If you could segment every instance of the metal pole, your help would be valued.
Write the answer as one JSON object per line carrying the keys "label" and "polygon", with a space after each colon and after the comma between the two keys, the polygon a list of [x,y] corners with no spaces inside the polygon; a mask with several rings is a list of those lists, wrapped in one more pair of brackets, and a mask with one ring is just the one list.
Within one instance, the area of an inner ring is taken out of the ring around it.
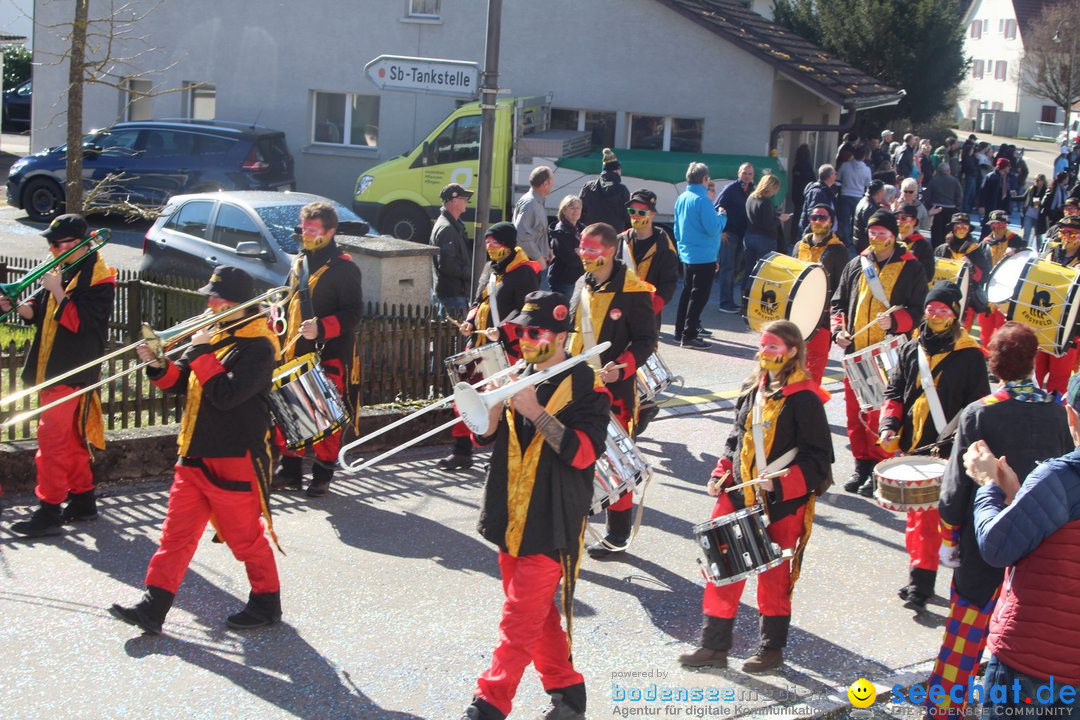
{"label": "metal pole", "polygon": [[474,244],[470,292],[475,290],[477,281],[486,258],[484,243],[491,207],[492,167],[498,85],[498,74],[502,0],[488,0],[487,29],[485,64],[480,91],[480,100],[482,112],[482,124],[478,174],[477,200],[475,224],[476,232]]}

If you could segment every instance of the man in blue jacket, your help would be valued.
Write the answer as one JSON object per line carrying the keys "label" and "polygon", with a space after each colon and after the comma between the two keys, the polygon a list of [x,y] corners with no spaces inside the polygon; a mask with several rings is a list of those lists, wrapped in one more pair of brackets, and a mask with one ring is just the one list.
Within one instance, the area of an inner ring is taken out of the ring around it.
{"label": "man in blue jacket", "polygon": [[684,265],[684,285],[679,301],[674,334],[682,347],[705,348],[709,345],[699,337],[701,313],[707,302],[718,265],[717,260],[721,239],[727,220],[723,210],[716,211],[708,196],[706,187],[709,180],[709,169],[704,163],[694,162],[689,165],[686,176],[687,187],[676,201],[674,211],[674,230],[679,256]]}

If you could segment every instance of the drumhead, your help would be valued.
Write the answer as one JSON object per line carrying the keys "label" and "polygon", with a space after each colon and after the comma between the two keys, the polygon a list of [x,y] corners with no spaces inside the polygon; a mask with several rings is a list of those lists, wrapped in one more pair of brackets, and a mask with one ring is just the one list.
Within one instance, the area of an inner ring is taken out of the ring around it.
{"label": "drumhead", "polygon": [[990,303],[1001,304],[1009,302],[1014,296],[1017,290],[1017,286],[1027,262],[1032,259],[1036,259],[1035,254],[1031,249],[1017,251],[1013,256],[1004,259],[993,268],[989,276],[987,290],[987,298]]}
{"label": "drumhead", "polygon": [[881,461],[874,469],[874,473],[887,479],[899,482],[908,482],[940,478],[944,473],[947,462],[941,459],[927,456],[904,456]]}
{"label": "drumhead", "polygon": [[796,281],[792,289],[788,309],[788,319],[798,327],[804,340],[808,339],[818,326],[828,298],[828,278],[822,266],[815,264],[806,268]]}

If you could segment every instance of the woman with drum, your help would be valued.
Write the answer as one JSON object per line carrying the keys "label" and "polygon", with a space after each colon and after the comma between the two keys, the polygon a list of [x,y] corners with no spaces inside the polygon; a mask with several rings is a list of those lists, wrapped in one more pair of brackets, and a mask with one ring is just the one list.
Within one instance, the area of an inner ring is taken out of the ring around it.
{"label": "woman with drum", "polygon": [[[959,322],[962,296],[959,286],[949,281],[940,281],[927,294],[924,318],[915,337],[904,345],[885,393],[886,402],[881,411],[880,444],[888,452],[902,451],[906,455],[947,455],[951,447],[953,421],[966,406],[990,393],[984,353]],[[908,507],[905,541],[909,556],[909,583],[898,591],[906,607],[922,611],[933,594],[941,542],[937,507],[916,508],[903,497],[889,498],[883,483],[878,482],[878,500],[891,508]]]}
{"label": "woman with drum", "polygon": [[736,420],[706,490],[717,498],[711,519],[753,516],[761,524],[767,523],[767,539],[792,556],[789,564],[786,558],[730,577],[712,577],[705,587],[703,602],[704,620],[701,647],[679,657],[681,665],[726,667],[737,611],[747,575],[758,574],[757,602],[760,615],[760,649],[742,665],[745,672],[765,672],[783,664],[782,648],[786,645],[791,616],[791,597],[811,528],[815,492],[828,482],[833,455],[831,436],[823,404],[830,397],[806,372],[806,346],[795,324],[782,320],[767,324],[759,341],[758,367],[745,382],[736,407]]}
{"label": "woman with drum", "polygon": [[[983,313],[987,308],[977,297],[986,295],[982,290],[989,278],[991,266],[989,258],[980,243],[970,239],[970,233],[972,227],[968,213],[954,213],[950,221],[950,231],[946,236],[946,242],[935,249],[934,256],[958,260],[965,260],[970,264],[969,277],[970,286],[969,295],[971,299],[965,312],[965,316],[962,320],[964,327],[970,329],[976,313]],[[984,347],[988,339],[981,337]]]}
{"label": "woman with drum", "polygon": [[[1062,356],[1056,356],[1041,349],[1036,356],[1035,367],[1035,381],[1044,389],[1065,396],[1069,379],[1076,368],[1078,353],[1075,336],[1068,344],[1068,349]],[[1080,216],[1066,216],[1058,223],[1057,242],[1047,242],[1046,251],[1042,259],[1068,267],[1080,267]]]}
{"label": "woman with drum", "polygon": [[[821,264],[827,276],[827,298],[831,298],[836,289],[849,257],[846,244],[833,230],[834,217],[833,208],[826,204],[820,203],[811,208],[809,215],[809,232],[797,243],[795,255],[801,261]],[[819,323],[807,341],[807,370],[817,383],[821,384],[828,359],[831,342],[831,335],[829,327],[829,313],[827,303]]]}
{"label": "woman with drum", "polygon": [[1003,578],[1003,568],[988,565],[979,551],[973,514],[976,486],[964,466],[964,451],[979,440],[985,442],[994,456],[1005,457],[1020,478],[1024,478],[1044,459],[1058,457],[1073,449],[1064,408],[1054,400],[1053,395],[1037,387],[1031,379],[1039,340],[1032,329],[1009,321],[998,330],[989,344],[988,369],[1004,383],[999,389],[968,406],[960,416],[954,447],[942,478],[939,507],[943,543],[939,552],[941,564],[953,569],[949,613],[942,645],[927,687],[938,685],[944,689],[944,701],[938,705],[934,717],[963,715],[964,706],[950,701],[949,692],[954,685],[968,686],[968,678],[978,670],[990,620]]}

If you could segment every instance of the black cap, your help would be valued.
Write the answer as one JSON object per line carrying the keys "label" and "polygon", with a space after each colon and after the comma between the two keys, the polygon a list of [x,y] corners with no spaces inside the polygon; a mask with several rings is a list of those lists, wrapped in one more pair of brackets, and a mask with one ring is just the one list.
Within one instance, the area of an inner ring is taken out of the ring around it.
{"label": "black cap", "polygon": [[1059,221],[1057,225],[1059,229],[1066,228],[1080,230],[1080,216],[1074,216],[1065,216]]}
{"label": "black cap", "polygon": [[656,211],[656,201],[657,197],[655,192],[645,189],[641,189],[634,192],[630,198],[630,203],[638,203],[646,205],[648,207],[654,212]]}
{"label": "black cap", "polygon": [[514,248],[517,243],[517,231],[513,223],[504,221],[495,224],[489,227],[486,233],[486,237],[491,237],[501,244],[510,248]]}
{"label": "black cap", "polygon": [[883,190],[885,186],[885,183],[879,179],[873,179],[867,186],[867,195],[872,196]]}
{"label": "black cap", "polygon": [[215,295],[228,302],[243,302],[253,299],[255,295],[254,282],[251,276],[245,271],[237,267],[223,265],[216,268],[211,276],[208,284],[199,289],[199,292]]}
{"label": "black cap", "polygon": [[995,210],[990,212],[988,216],[987,222],[1008,222],[1008,214],[1003,210]]}
{"label": "black cap", "polygon": [[562,293],[543,291],[534,291],[526,295],[521,311],[508,318],[507,322],[524,327],[535,327],[558,332],[568,332],[572,330],[569,317],[569,301]]}
{"label": "black cap", "polygon": [[875,226],[884,227],[890,230],[894,236],[899,236],[899,231],[897,222],[893,213],[883,209],[879,209],[872,214],[867,222],[867,229]]}
{"label": "black cap", "polygon": [[927,294],[925,302],[927,305],[932,302],[940,302],[950,307],[958,318],[961,313],[961,304],[963,297],[962,292],[959,287],[954,281],[942,280],[933,286]]}
{"label": "black cap", "polygon": [[819,203],[814,205],[811,209],[810,214],[813,214],[813,211],[818,210],[822,210],[826,211],[829,215],[829,217],[834,219],[835,217],[834,209],[826,203]]}
{"label": "black cap", "polygon": [[1064,202],[1064,206],[1080,206],[1080,199],[1070,196]]}
{"label": "black cap", "polygon": [[918,218],[918,206],[912,204],[903,205],[896,213],[898,215],[902,214],[916,219]]}
{"label": "black cap", "polygon": [[84,239],[88,233],[88,225],[85,219],[77,214],[72,213],[58,216],[52,221],[47,229],[40,234],[47,240],[52,242],[66,238],[76,238],[80,240]]}
{"label": "black cap", "polygon": [[962,224],[971,225],[970,216],[966,213],[959,212],[952,215],[950,221],[949,225]]}
{"label": "black cap", "polygon": [[471,198],[474,193],[466,189],[461,185],[457,183],[450,183],[443,188],[440,193],[440,197],[443,202],[448,202],[457,198],[462,197]]}

